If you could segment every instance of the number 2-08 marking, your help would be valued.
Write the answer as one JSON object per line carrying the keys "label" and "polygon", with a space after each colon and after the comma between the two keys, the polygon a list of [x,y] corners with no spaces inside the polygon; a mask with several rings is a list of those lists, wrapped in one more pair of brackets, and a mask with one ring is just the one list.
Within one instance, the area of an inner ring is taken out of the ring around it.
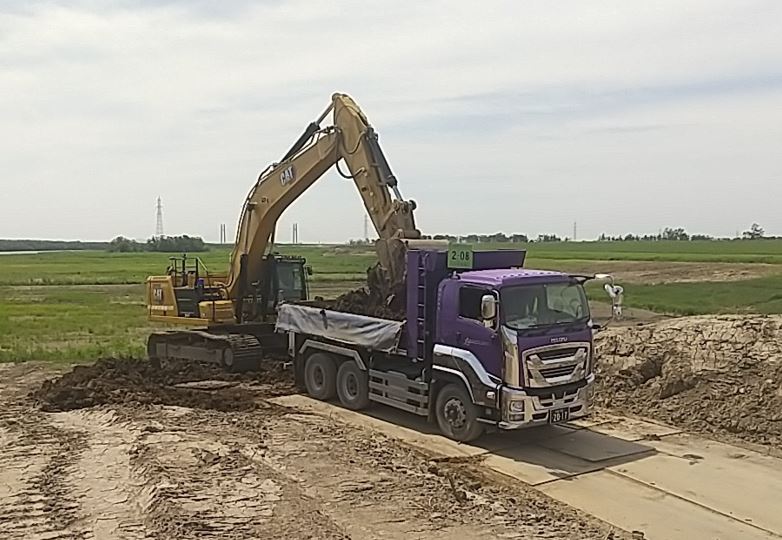
{"label": "number 2-08 marking", "polygon": [[471,245],[466,245],[462,244],[457,246],[449,246],[448,255],[448,266],[455,269],[470,269],[473,265],[473,250]]}

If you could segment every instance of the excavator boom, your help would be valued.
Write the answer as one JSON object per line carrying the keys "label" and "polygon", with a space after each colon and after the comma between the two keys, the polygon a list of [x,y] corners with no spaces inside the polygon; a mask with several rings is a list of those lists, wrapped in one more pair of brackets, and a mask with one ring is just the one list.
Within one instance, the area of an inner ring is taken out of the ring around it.
{"label": "excavator boom", "polygon": [[[397,290],[404,279],[404,240],[420,239],[420,232],[416,229],[413,214],[415,203],[402,199],[397,182],[378,143],[378,136],[354,100],[345,94],[334,94],[330,105],[319,118],[308,127],[279,163],[274,164],[262,173],[248,196],[241,215],[226,288],[227,297],[241,305],[241,301],[257,283],[263,281],[263,256],[270,250],[277,221],[282,213],[321,176],[342,159],[346,164],[349,174],[341,173],[355,183],[379,238],[376,247],[382,277],[375,281],[388,281],[388,291]],[[319,125],[333,111],[333,124],[324,128]]]}

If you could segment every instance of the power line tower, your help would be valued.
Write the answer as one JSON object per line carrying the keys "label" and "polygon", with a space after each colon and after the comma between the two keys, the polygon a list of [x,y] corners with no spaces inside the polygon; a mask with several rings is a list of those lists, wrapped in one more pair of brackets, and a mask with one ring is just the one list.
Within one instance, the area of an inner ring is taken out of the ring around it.
{"label": "power line tower", "polygon": [[294,244],[298,244],[299,242],[298,227],[298,223],[293,223],[292,228],[292,243]]}
{"label": "power line tower", "polygon": [[364,225],[363,223],[364,229],[364,240],[368,242],[369,238],[368,227],[368,217],[365,213],[364,218]]}
{"label": "power line tower", "polygon": [[156,228],[155,237],[160,238],[164,236],[163,219],[163,215],[162,202],[160,197],[157,197]]}

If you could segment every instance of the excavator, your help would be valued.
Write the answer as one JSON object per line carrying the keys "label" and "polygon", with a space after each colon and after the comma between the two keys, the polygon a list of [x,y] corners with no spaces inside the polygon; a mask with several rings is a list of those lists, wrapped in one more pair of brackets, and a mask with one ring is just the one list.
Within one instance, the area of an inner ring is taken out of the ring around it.
{"label": "excavator", "polygon": [[[155,332],[149,336],[147,350],[152,362],[176,359],[218,363],[231,371],[253,369],[266,354],[285,351],[284,337],[274,333],[276,306],[283,302],[305,302],[308,298],[307,276],[312,272],[302,257],[281,256],[273,251],[275,227],[283,212],[333,166],[342,176],[354,182],[379,238],[375,244],[379,263],[368,271],[369,288],[380,292],[377,296],[390,304],[404,287],[406,249],[422,236],[414,221],[415,202],[402,198],[397,181],[379,145],[377,134],[353,99],[346,94],[336,93],[325,111],[309,125],[278,163],[274,163],[261,172],[243,206],[227,273],[212,273],[197,257],[172,257],[165,275],[148,277],[146,281],[146,300],[149,321],[190,326],[186,329]],[[331,112],[333,120],[330,126],[320,127]],[[347,173],[339,166],[344,161]]]}

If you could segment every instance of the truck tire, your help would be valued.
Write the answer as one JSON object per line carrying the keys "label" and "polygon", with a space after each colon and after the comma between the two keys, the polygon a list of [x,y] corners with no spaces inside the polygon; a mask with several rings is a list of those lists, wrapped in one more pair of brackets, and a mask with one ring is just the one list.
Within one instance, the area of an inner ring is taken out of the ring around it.
{"label": "truck tire", "polygon": [[483,434],[484,428],[477,420],[478,412],[469,395],[462,385],[451,383],[441,389],[436,398],[435,414],[439,428],[444,435],[454,440],[462,442],[468,442],[476,439]]}
{"label": "truck tire", "polygon": [[313,398],[324,401],[331,399],[336,395],[336,374],[337,370],[335,362],[332,356],[326,353],[318,352],[309,356],[305,363],[304,374],[304,380],[307,393]]}
{"label": "truck tire", "polygon": [[342,363],[338,370],[336,378],[336,388],[337,394],[342,405],[351,410],[360,410],[366,408],[369,404],[369,391],[368,376],[366,372],[361,370],[355,361],[350,360]]}

